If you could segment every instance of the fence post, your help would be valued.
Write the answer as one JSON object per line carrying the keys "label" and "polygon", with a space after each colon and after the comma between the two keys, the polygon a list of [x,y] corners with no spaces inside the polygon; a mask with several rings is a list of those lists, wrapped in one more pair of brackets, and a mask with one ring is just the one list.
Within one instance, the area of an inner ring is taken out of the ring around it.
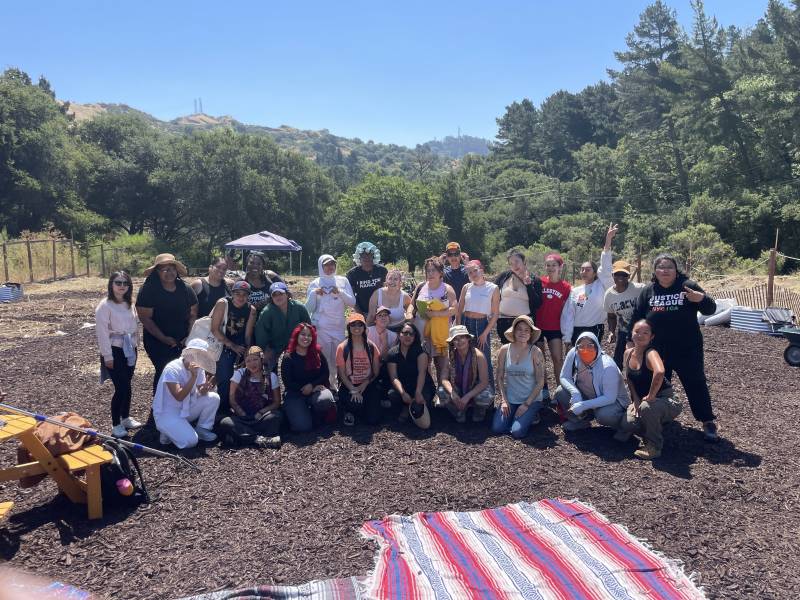
{"label": "fence post", "polygon": [[8,282],[9,278],[8,262],[7,255],[7,243],[3,241],[2,247],[3,255],[4,277],[5,277],[4,281]]}
{"label": "fence post", "polygon": [[104,277],[106,276],[106,267],[105,256],[104,247],[101,242],[100,247],[101,269],[101,276]]}
{"label": "fence post", "polygon": [[34,282],[33,271],[33,266],[31,246],[31,240],[26,240],[27,253],[29,270],[29,282]]}
{"label": "fence post", "polygon": [[56,240],[54,239],[50,241],[52,241],[52,256],[53,264],[52,266],[53,276],[54,283],[57,279],[57,259]]}
{"label": "fence post", "polygon": [[86,276],[89,277],[90,275],[90,245],[87,241],[86,244]]}
{"label": "fence post", "polygon": [[638,283],[642,282],[641,281],[641,271],[642,267],[641,254],[641,248],[637,248],[637,267],[636,278]]}
{"label": "fence post", "polygon": [[74,278],[76,277],[75,254],[74,256],[74,243],[72,238],[70,238],[69,243],[70,256],[71,266],[71,277]]}
{"label": "fence post", "polygon": [[776,268],[776,261],[777,249],[775,248],[770,249],[769,264],[767,291],[767,297],[766,299],[768,307],[773,305],[774,295],[774,280]]}

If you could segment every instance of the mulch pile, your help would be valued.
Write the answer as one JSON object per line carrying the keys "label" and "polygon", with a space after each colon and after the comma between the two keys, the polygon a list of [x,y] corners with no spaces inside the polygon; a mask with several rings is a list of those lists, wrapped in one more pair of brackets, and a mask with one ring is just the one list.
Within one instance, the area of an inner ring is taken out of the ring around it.
{"label": "mulch pile", "polygon": [[[12,483],[2,484],[0,499],[17,502],[8,521],[0,525],[0,556],[13,566],[78,586],[108,598],[168,598],[256,583],[300,583],[309,579],[368,574],[375,549],[357,536],[362,522],[394,513],[446,510],[472,510],[551,497],[580,498],[670,557],[682,560],[712,598],[799,598],[800,464],[800,369],[788,367],[782,359],[785,340],[715,328],[705,330],[707,370],[724,441],[706,444],[687,407],[667,431],[664,457],[652,464],[632,458],[635,442],[617,444],[608,429],[595,428],[566,437],[550,412],[523,442],[489,435],[488,426],[458,425],[439,410],[430,431],[423,432],[387,417],[381,429],[329,427],[310,435],[287,435],[281,450],[225,449],[212,445],[186,452],[203,470],[196,474],[166,459],[144,457],[143,470],[156,501],[131,513],[108,511],[103,521],[87,522],[84,508],[57,496],[52,481],[24,491]],[[110,431],[110,383],[99,387],[94,330],[77,328],[92,319],[99,292],[41,295],[34,301],[0,307],[0,323],[23,320],[53,321],[69,335],[17,341],[15,348],[0,351],[0,381],[10,403],[46,414],[67,410],[79,411],[103,431]],[[150,374],[136,374],[132,415],[144,421],[149,415]],[[152,422],[135,436],[137,441],[158,446]],[[0,466],[14,462],[14,447],[0,445]],[[0,331],[4,348],[13,342]]]}

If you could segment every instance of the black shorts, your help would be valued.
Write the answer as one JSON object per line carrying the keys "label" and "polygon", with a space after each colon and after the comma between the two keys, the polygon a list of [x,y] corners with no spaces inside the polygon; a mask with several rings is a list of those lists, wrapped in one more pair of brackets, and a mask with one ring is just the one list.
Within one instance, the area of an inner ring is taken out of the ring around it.
{"label": "black shorts", "polygon": [[540,341],[546,340],[548,341],[556,339],[562,339],[563,336],[560,330],[542,330],[541,334]]}

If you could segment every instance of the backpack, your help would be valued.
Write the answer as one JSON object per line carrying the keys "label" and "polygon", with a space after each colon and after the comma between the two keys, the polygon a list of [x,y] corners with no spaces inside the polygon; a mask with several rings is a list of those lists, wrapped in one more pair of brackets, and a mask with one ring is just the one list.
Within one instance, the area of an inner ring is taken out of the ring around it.
{"label": "backpack", "polygon": [[[113,458],[111,462],[101,466],[101,486],[103,507],[134,507],[140,504],[149,504],[151,500],[146,488],[138,461],[132,451],[126,446],[115,440],[103,440],[103,447],[112,454]],[[118,481],[128,479],[134,490],[128,495],[124,495],[118,486]]]}

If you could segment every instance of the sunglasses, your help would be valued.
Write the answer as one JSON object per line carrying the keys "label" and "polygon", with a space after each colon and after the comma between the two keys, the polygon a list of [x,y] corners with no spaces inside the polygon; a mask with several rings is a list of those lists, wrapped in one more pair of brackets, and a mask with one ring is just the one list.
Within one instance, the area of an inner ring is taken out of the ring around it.
{"label": "sunglasses", "polygon": [[460,253],[458,252],[447,252],[447,256],[450,257],[460,257]]}
{"label": "sunglasses", "polygon": [[130,285],[129,282],[122,280],[114,280],[113,283],[115,285],[123,287],[127,287]]}
{"label": "sunglasses", "polygon": [[401,331],[400,330],[399,335],[407,337],[414,336],[414,333],[410,331]]}
{"label": "sunglasses", "polygon": [[351,329],[352,328],[362,328],[366,326],[363,323],[359,322],[354,322],[350,324]]}

